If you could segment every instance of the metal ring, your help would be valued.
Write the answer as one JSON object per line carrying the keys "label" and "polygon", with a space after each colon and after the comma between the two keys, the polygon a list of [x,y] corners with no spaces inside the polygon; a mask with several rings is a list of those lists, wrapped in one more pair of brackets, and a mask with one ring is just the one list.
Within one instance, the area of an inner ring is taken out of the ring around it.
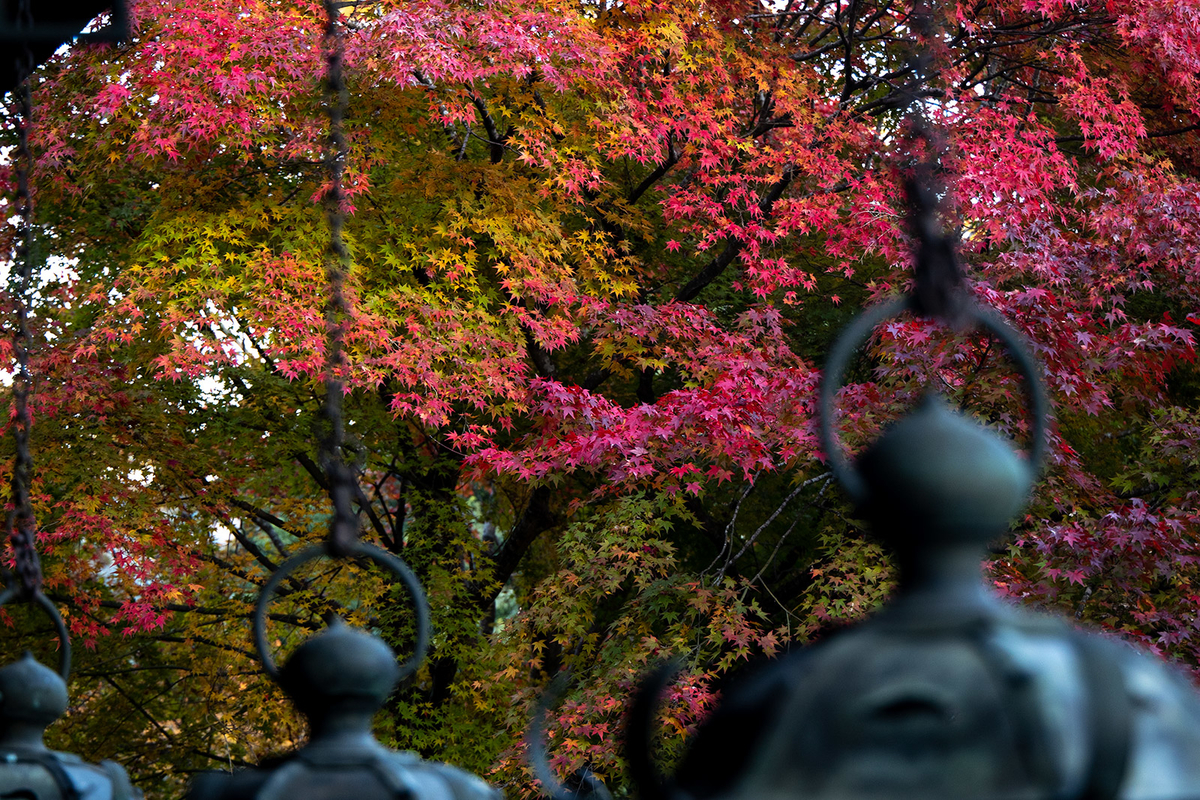
{"label": "metal ring", "polygon": [[[372,545],[359,543],[348,555],[352,556],[365,556],[391,571],[399,580],[407,591],[413,603],[417,621],[416,642],[413,655],[400,666],[400,680],[414,673],[424,659],[430,640],[430,619],[428,603],[419,580],[405,562],[393,554]],[[254,610],[253,623],[255,645],[265,672],[274,680],[279,681],[279,670],[270,654],[266,636],[266,610],[273,595],[284,578],[300,565],[324,556],[332,557],[326,544],[321,544],[306,549],[290,557],[275,570],[261,591]]]}
{"label": "metal ring", "polygon": [[[55,604],[39,591],[23,601],[40,605],[52,619],[60,644],[58,673],[66,683],[69,679],[71,664],[71,645],[68,630]],[[0,608],[19,595],[18,589],[14,587],[5,589],[0,595]]]}
{"label": "metal ring", "polygon": [[551,767],[551,762],[545,735],[546,719],[551,709],[562,697],[570,682],[569,670],[559,673],[538,698],[525,735],[525,743],[527,747],[527,762],[536,778],[541,784],[541,794],[553,800],[578,800],[582,793],[572,791],[561,782]]}
{"label": "metal ring", "polygon": [[[819,422],[820,442],[831,471],[855,503],[866,501],[866,487],[860,475],[843,453],[834,430],[833,414],[837,395],[847,364],[862,343],[881,322],[912,308],[914,300],[910,294],[869,308],[852,321],[833,346],[821,379],[819,406]],[[1031,473],[1036,477],[1043,465],[1046,449],[1049,404],[1034,358],[1029,352],[1025,337],[1015,330],[995,311],[970,302],[965,310],[967,318],[993,335],[1003,343],[1025,382],[1033,428],[1030,435],[1029,460]]]}

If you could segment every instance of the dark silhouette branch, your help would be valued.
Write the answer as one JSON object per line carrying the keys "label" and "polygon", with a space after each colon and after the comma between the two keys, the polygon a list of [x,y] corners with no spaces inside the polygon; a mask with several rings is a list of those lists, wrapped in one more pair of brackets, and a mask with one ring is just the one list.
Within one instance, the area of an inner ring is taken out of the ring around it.
{"label": "dark silhouette branch", "polygon": [[[742,242],[732,239],[727,241],[725,248],[699,273],[677,292],[675,300],[681,302],[690,302],[706,287],[719,277],[741,252],[744,247]],[[764,215],[768,213],[790,184],[794,174],[794,168],[789,165],[767,194],[758,204],[759,211]]]}

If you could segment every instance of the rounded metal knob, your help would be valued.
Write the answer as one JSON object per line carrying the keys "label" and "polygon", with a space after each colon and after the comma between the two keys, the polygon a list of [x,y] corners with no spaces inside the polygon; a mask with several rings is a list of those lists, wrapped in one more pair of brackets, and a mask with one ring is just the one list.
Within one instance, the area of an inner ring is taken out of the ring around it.
{"label": "rounded metal knob", "polygon": [[987,542],[1002,534],[1023,505],[1034,478],[1028,462],[1018,457],[1003,439],[957,411],[951,410],[940,396],[929,394],[915,411],[888,428],[857,460],[856,465],[866,491],[861,508],[879,536],[897,546],[916,536],[927,542]]}
{"label": "rounded metal knob", "polygon": [[44,750],[41,735],[46,728],[64,715],[68,707],[68,696],[66,683],[55,671],[39,663],[27,650],[21,659],[0,669],[0,744],[27,746]]}
{"label": "rounded metal knob", "polygon": [[326,629],[300,646],[280,670],[278,681],[302,713],[308,716],[336,714],[340,708],[351,707],[356,712],[373,711],[381,707],[402,676],[391,648],[379,638],[346,625],[341,619],[334,618]]}

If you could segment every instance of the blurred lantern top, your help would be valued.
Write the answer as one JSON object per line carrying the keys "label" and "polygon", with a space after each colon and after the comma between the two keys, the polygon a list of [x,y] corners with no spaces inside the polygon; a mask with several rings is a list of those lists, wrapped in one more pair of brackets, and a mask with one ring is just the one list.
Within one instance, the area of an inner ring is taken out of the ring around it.
{"label": "blurred lantern top", "polygon": [[21,659],[0,669],[0,797],[25,798],[29,800],[140,800],[142,793],[132,787],[124,770],[112,761],[104,761],[97,765],[88,764],[75,755],[48,750],[43,739],[45,729],[65,713],[68,705],[67,686],[57,673],[36,661],[27,651]]}
{"label": "blurred lantern top", "polygon": [[397,683],[400,672],[392,652],[380,638],[354,629],[335,619],[326,630],[300,646],[280,671],[279,682],[310,724],[310,743],[293,753],[267,762],[260,767],[229,773],[205,773],[195,780],[187,796],[193,800],[383,800],[403,797],[409,800],[500,800],[501,794],[474,775],[451,766],[423,761],[414,754],[392,751],[382,746],[371,733],[371,721]]}
{"label": "blurred lantern top", "polygon": [[[28,47],[35,65],[45,61],[61,46],[77,38],[90,42],[112,42],[128,38],[128,22],[126,0],[29,0],[33,27],[22,23],[19,12],[21,0],[0,0],[0,53],[13,54],[20,52],[19,48]],[[20,79],[14,58],[10,57],[0,58],[0,93],[15,89]],[[104,12],[110,12],[110,22],[106,27],[83,34],[83,29]]]}
{"label": "blurred lantern top", "polygon": [[1033,469],[994,433],[931,397],[891,427],[856,460],[860,512],[895,550],[901,578],[894,600],[867,622],[771,664],[727,691],[722,705],[700,728],[674,782],[684,797],[770,800],[777,798],[1115,798],[1142,800],[1200,797],[1200,697],[1181,673],[1145,652],[1097,634],[1080,632],[1059,619],[1018,609],[987,590],[979,570],[986,543],[1003,533],[1031,487]]}

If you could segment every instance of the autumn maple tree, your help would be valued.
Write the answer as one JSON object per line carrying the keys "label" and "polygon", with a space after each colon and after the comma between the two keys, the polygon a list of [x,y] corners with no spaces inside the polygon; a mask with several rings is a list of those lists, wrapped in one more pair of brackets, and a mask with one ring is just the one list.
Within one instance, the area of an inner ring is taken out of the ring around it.
{"label": "autumn maple tree", "polygon": [[[889,562],[831,481],[814,434],[815,392],[827,347],[857,310],[902,291],[912,280],[904,184],[919,146],[907,121],[915,102],[943,142],[936,166],[948,186],[943,223],[958,234],[969,288],[1031,339],[1057,410],[1048,471],[1009,541],[999,543],[988,574],[1006,595],[1121,633],[1197,670],[1197,393],[1193,326],[1200,322],[1200,5],[1194,0],[987,0],[935,3],[932,34],[917,36],[910,3],[891,0],[505,0],[365,0],[341,4],[349,88],[346,235],[351,252],[346,413],[364,537],[408,560],[426,583],[436,626],[431,659],[380,717],[384,740],[477,771],[520,797],[534,794],[520,741],[534,698],[567,667],[574,683],[552,714],[550,746],[563,776],[586,764],[621,788],[620,730],[630,690],[648,664],[677,655],[687,666],[666,700],[661,758],[672,759],[728,678],[755,658],[799,646],[878,605],[889,588]],[[236,766],[290,745],[303,731],[255,665],[247,625],[257,590],[286,554],[324,535],[329,511],[319,459],[325,244],[322,6],[308,2],[135,0],[133,40],[116,47],[75,46],[36,76],[36,217],[46,271],[35,309],[35,491],[48,590],[65,608],[81,651],[73,711],[56,732],[64,748],[122,759],[151,797],[172,794],[192,770]],[[902,317],[883,326],[850,373],[838,425],[854,450],[932,383],[1018,442],[1029,433],[1018,379],[997,345]],[[334,607],[404,649],[411,633],[403,595],[360,565],[317,564],[272,606],[272,639],[286,651]],[[15,614],[6,652],[37,630]],[[929,53],[929,80],[917,83],[913,48]]]}

